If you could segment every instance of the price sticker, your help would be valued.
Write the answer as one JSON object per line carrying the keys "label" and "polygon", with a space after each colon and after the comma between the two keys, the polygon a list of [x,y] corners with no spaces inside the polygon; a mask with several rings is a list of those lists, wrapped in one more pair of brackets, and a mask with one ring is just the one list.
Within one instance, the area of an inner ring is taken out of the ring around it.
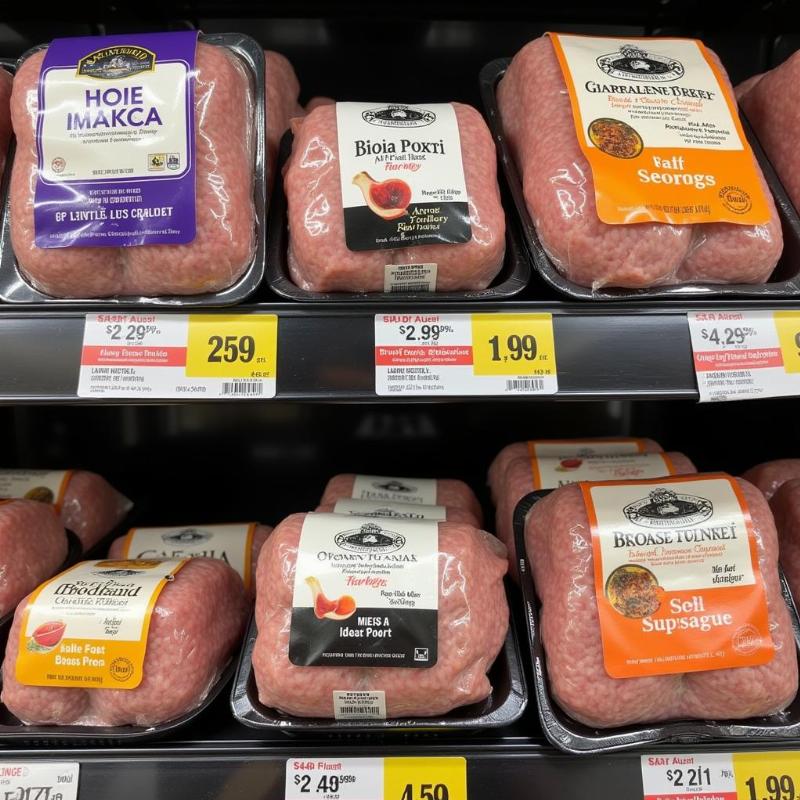
{"label": "price sticker", "polygon": [[309,800],[314,797],[323,800],[467,800],[466,760],[461,757],[432,757],[426,758],[351,758],[289,759],[286,764],[285,800]]}
{"label": "price sticker", "polygon": [[558,389],[552,314],[490,314],[380,314],[375,317],[376,392],[379,396],[410,395],[522,395],[555,394]]}
{"label": "price sticker", "polygon": [[701,402],[800,395],[800,312],[751,311],[747,312],[704,312],[689,312],[688,320],[694,359],[694,365]]}
{"label": "price sticker", "polygon": [[739,753],[732,755],[736,780],[736,788],[738,800],[797,800],[800,790],[800,752],[789,752],[757,753]]}
{"label": "price sticker", "polygon": [[270,398],[276,395],[277,316],[268,314],[202,314],[184,315],[137,313],[106,313],[86,315],[78,390],[78,397],[127,398]]}
{"label": "price sticker", "polygon": [[76,762],[0,762],[0,796],[6,800],[76,800],[78,795],[79,773],[80,765]]}

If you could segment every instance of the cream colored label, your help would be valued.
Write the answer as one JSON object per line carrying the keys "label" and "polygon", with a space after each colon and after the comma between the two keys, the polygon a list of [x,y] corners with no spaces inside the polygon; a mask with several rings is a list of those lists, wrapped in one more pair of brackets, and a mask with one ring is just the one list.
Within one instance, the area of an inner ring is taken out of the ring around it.
{"label": "cream colored label", "polygon": [[585,458],[576,456],[564,458],[537,458],[538,480],[536,489],[551,489],[583,481],[629,480],[659,477],[674,474],[674,469],[668,457],[661,453],[636,453],[628,455],[616,454],[590,456]]}
{"label": "cream colored label", "polygon": [[121,560],[101,560],[81,562],[42,585],[31,597],[24,613],[16,665],[16,679],[24,685],[93,688],[135,689],[141,682],[151,616],[160,592],[187,561]]}
{"label": "cream colored label", "polygon": [[201,557],[222,560],[230,566],[242,577],[245,587],[249,589],[252,563],[252,543],[256,523],[218,524],[214,525],[136,528],[129,531],[123,544],[123,557],[133,559],[184,559]]}
{"label": "cream colored label", "polygon": [[346,514],[358,516],[445,521],[447,512],[445,507],[437,505],[416,505],[408,503],[401,503],[385,502],[345,498],[337,501],[332,512],[339,514]]}
{"label": "cream colored label", "polygon": [[437,498],[436,479],[404,478],[368,475],[355,475],[352,495],[353,499],[388,501],[399,503],[411,503],[425,505],[435,505]]}
{"label": "cream colored label", "polygon": [[0,498],[13,499],[30,499],[53,504],[60,510],[69,480],[71,476],[71,471],[55,471],[31,469],[0,469]]}

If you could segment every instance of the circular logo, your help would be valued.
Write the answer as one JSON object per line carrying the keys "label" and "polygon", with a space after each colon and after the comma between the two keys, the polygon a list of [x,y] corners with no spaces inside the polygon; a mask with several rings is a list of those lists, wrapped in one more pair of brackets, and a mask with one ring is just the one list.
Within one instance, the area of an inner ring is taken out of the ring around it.
{"label": "circular logo", "polygon": [[609,76],[620,79],[644,82],[662,82],[675,80],[683,76],[685,71],[683,65],[676,59],[650,52],[638,45],[624,45],[617,51],[597,58],[596,62],[598,67]]}
{"label": "circular logo", "polygon": [[752,202],[750,196],[746,191],[736,186],[726,186],[719,190],[719,195],[725,208],[734,213],[739,214],[745,214],[752,208]]}
{"label": "circular logo", "polygon": [[113,679],[121,683],[126,682],[132,678],[134,671],[133,664],[130,659],[123,657],[118,657],[113,660],[109,667],[110,674]]}
{"label": "circular logo", "polygon": [[749,623],[740,627],[734,634],[732,638],[733,649],[738,653],[742,655],[748,655],[756,651],[761,646],[761,636],[758,630]]}
{"label": "circular logo", "polygon": [[64,158],[60,157],[56,157],[52,159],[51,164],[52,171],[57,174],[63,172],[66,166],[66,162]]}
{"label": "circular logo", "polygon": [[393,104],[382,107],[367,110],[362,113],[362,119],[369,124],[385,127],[397,127],[402,128],[421,127],[429,125],[436,120],[436,114],[428,109],[421,109],[399,104]]}
{"label": "circular logo", "polygon": [[650,492],[647,497],[629,504],[623,510],[626,518],[635,525],[648,528],[679,528],[698,524],[710,518],[713,513],[713,504],[706,498],[679,493],[663,488],[659,488]]}
{"label": "circular logo", "polygon": [[643,149],[643,140],[639,133],[632,127],[623,121],[610,118],[597,118],[590,123],[588,129],[589,138],[596,147],[603,152],[616,158],[629,159],[639,156]]}
{"label": "circular logo", "polygon": [[334,538],[334,542],[340,549],[360,553],[390,553],[400,549],[405,545],[405,537],[400,534],[386,530],[376,523],[366,523],[359,528],[340,532]]}

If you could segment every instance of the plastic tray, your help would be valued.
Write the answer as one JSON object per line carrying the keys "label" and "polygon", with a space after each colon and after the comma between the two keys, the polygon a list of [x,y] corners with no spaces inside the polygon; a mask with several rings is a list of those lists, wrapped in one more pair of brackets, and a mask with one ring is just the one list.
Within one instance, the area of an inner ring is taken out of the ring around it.
{"label": "plastic tray", "polygon": [[[512,297],[524,289],[530,278],[530,268],[515,220],[506,217],[506,251],[503,266],[491,285],[482,290],[439,292],[314,292],[303,289],[294,284],[289,273],[287,258],[288,249],[287,204],[282,181],[277,179],[274,186],[269,210],[267,252],[267,280],[272,290],[282,297],[298,301],[313,302],[351,302],[355,301],[422,302],[490,300]],[[281,142],[276,175],[280,177],[284,165],[290,154],[293,138],[291,132],[287,132]]]}
{"label": "plastic tray", "polygon": [[[135,296],[100,298],[55,298],[34,288],[23,276],[19,269],[11,244],[9,211],[10,199],[9,185],[11,169],[7,169],[2,184],[3,207],[0,222],[0,300],[11,303],[29,303],[99,305],[127,305],[181,307],[208,305],[222,306],[235,304],[247,298],[259,287],[264,275],[265,245],[266,236],[264,225],[266,213],[265,100],[264,76],[265,66],[263,51],[256,41],[243,34],[229,33],[225,34],[200,35],[198,40],[204,43],[228,48],[239,57],[250,75],[254,102],[254,206],[256,225],[256,246],[251,262],[241,277],[229,287],[219,292],[193,295]],[[40,45],[25,53],[17,63],[19,67],[28,56],[48,46]],[[8,167],[12,164],[14,147],[12,142]]]}
{"label": "plastic tray", "polygon": [[504,645],[488,674],[493,688],[491,695],[483,702],[459,708],[444,716],[425,718],[402,718],[382,720],[340,720],[293,717],[264,706],[259,701],[252,665],[252,655],[257,633],[255,619],[251,620],[241,657],[231,697],[231,705],[234,716],[239,722],[251,728],[282,731],[287,734],[358,734],[439,733],[474,731],[508,725],[520,718],[527,704],[527,692],[514,623],[512,617]]}
{"label": "plastic tray", "polygon": [[[593,729],[574,720],[557,705],[550,694],[545,654],[539,631],[539,604],[527,558],[524,540],[525,521],[531,508],[552,490],[539,490],[528,494],[517,504],[514,515],[514,532],[521,586],[524,600],[527,634],[533,661],[533,680],[541,725],[548,740],[556,747],[566,752],[577,754],[617,751],[659,743],[675,743],[686,744],[704,741],[733,742],[766,742],[796,739],[800,734],[800,693],[784,712],[767,717],[725,721],[682,720],[659,723],[637,725],[605,730]],[[782,593],[789,609],[796,645],[800,651],[800,624],[795,606],[785,578],[781,572]]]}
{"label": "plastic tray", "polygon": [[511,62],[511,58],[500,58],[489,63],[480,71],[480,89],[485,111],[497,146],[500,159],[521,223],[522,230],[532,260],[541,277],[553,288],[572,299],[610,301],[660,299],[750,298],[767,300],[800,296],[800,219],[771,164],[764,153],[745,117],[741,114],[743,126],[773,196],[782,226],[784,241],[783,253],[768,283],[755,285],[741,284],[706,284],[694,283],[638,289],[612,288],[593,290],[570,281],[560,273],[545,251],[538,237],[525,202],[520,175],[504,136],[502,122],[496,100],[496,87]]}

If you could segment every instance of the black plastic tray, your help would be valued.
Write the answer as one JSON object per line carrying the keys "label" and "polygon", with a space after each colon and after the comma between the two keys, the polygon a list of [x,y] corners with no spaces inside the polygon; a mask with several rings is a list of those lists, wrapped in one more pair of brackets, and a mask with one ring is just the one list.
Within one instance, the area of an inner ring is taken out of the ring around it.
{"label": "black plastic tray", "polygon": [[488,674],[493,689],[491,694],[485,701],[456,709],[444,716],[424,718],[401,718],[382,720],[340,720],[294,717],[264,706],[259,701],[252,665],[252,655],[257,633],[255,618],[251,621],[242,651],[231,697],[231,707],[235,718],[246,727],[272,731],[279,730],[287,734],[390,734],[467,732],[509,725],[521,717],[527,704],[527,691],[513,618],[510,613],[508,633],[503,647]]}
{"label": "black plastic tray", "polygon": [[[574,720],[556,704],[550,694],[545,653],[539,630],[539,605],[525,547],[524,533],[526,517],[535,503],[554,490],[539,490],[528,494],[518,502],[514,515],[514,532],[521,586],[524,600],[527,635],[533,661],[533,680],[541,725],[547,739],[558,749],[575,754],[597,753],[624,750],[659,743],[678,743],[683,745],[703,741],[732,742],[770,742],[797,739],[800,734],[800,693],[785,711],[768,717],[724,721],[684,720],[635,725],[605,730],[593,729]],[[800,623],[795,605],[782,571],[780,575],[782,592],[788,607],[796,645],[800,651]]]}
{"label": "black plastic tray", "polygon": [[503,266],[491,285],[483,290],[436,292],[314,292],[300,288],[292,280],[289,272],[287,259],[288,249],[287,202],[281,178],[282,169],[291,152],[293,137],[289,130],[282,139],[269,211],[267,227],[267,282],[275,293],[287,299],[309,302],[322,302],[385,301],[394,303],[497,300],[514,296],[524,289],[530,278],[530,267],[516,222],[506,214],[506,249]]}
{"label": "black plastic tray", "polygon": [[480,74],[480,90],[486,115],[496,143],[502,167],[519,216],[524,237],[534,266],[545,282],[562,294],[577,300],[619,301],[624,300],[670,299],[675,300],[724,298],[728,299],[745,298],[766,300],[800,297],[800,219],[774,169],[766,156],[743,113],[740,114],[745,132],[773,196],[782,227],[784,242],[783,252],[773,273],[766,284],[710,284],[694,283],[638,289],[608,288],[593,290],[570,281],[560,273],[540,242],[525,202],[520,175],[505,138],[496,98],[496,87],[511,62],[511,58],[499,58],[485,65]]}

